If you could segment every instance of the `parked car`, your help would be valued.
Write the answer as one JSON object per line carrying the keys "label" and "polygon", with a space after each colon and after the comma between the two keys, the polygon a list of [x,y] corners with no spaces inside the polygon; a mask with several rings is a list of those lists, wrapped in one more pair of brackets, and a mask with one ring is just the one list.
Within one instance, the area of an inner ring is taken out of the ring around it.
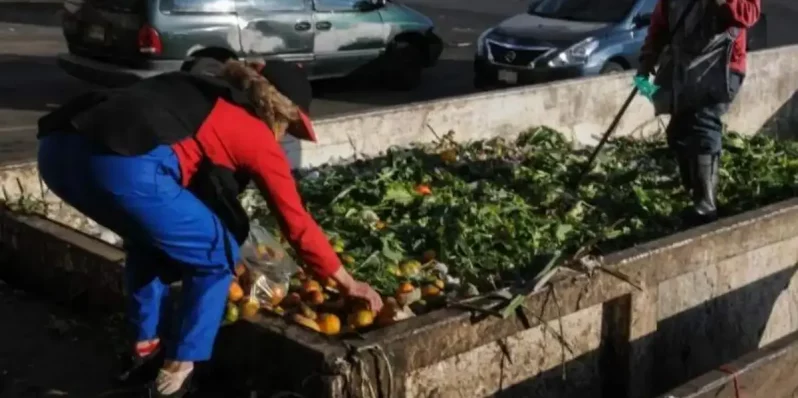
{"label": "parked car", "polygon": [[[618,72],[637,68],[639,55],[649,27],[653,10],[658,0],[535,0],[530,5],[526,13],[514,16],[483,32],[477,40],[474,64],[474,84],[478,89],[498,84],[505,85],[525,84]],[[759,23],[749,33],[749,48],[753,50],[766,46],[766,18],[763,14]]]}
{"label": "parked car", "polygon": [[300,64],[307,69],[312,80],[345,76],[364,68],[377,68],[385,79],[397,88],[408,89],[420,84],[422,69],[435,65],[444,47],[429,18],[404,5],[387,0],[86,0],[67,0],[63,21],[63,32],[70,52],[58,55],[58,63],[63,70],[80,79],[107,86],[125,85],[142,78],[178,69],[184,60],[202,54],[217,54],[241,58],[256,57],[281,60]]}

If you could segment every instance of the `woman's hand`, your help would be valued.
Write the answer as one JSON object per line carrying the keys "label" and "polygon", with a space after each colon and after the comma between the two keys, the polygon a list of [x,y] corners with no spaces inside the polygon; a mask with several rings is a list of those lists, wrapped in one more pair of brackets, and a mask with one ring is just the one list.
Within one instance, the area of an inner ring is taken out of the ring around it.
{"label": "woman's hand", "polygon": [[346,270],[342,265],[332,276],[332,277],[341,288],[342,292],[347,296],[363,300],[368,303],[370,310],[376,314],[380,312],[383,306],[383,302],[381,296],[367,283],[355,280]]}

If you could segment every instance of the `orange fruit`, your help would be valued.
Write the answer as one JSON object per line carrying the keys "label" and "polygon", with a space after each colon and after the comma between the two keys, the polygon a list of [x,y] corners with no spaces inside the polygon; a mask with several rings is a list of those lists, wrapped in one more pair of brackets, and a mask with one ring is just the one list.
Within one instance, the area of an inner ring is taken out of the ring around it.
{"label": "orange fruit", "polygon": [[238,282],[232,281],[230,285],[228,293],[228,299],[232,302],[236,302],[242,299],[244,295],[244,292]]}
{"label": "orange fruit", "polygon": [[424,286],[423,285],[421,292],[422,297],[432,297],[437,296],[441,293],[441,289],[436,286],[437,285],[432,284],[428,284]]}
{"label": "orange fruit", "polygon": [[341,321],[336,315],[332,314],[325,313],[320,315],[317,323],[321,332],[328,335],[335,335],[340,333],[341,327]]}
{"label": "orange fruit", "polygon": [[309,319],[314,320],[318,317],[316,312],[307,305],[303,303],[300,303],[299,313],[305,317]]}
{"label": "orange fruit", "polygon": [[368,309],[360,309],[350,314],[348,321],[349,325],[354,328],[361,328],[370,326],[374,321],[374,315],[372,311]]}
{"label": "orange fruit", "polygon": [[392,265],[388,265],[387,270],[389,273],[395,276],[400,277],[402,276],[402,273],[398,266],[395,264],[390,264]]}
{"label": "orange fruit", "polygon": [[337,288],[337,282],[331,277],[326,277],[324,281],[324,286],[328,288],[334,289]]}
{"label": "orange fruit", "polygon": [[241,316],[247,318],[255,316],[259,312],[260,307],[257,301],[253,300],[247,300],[243,302],[242,301],[240,311]]}
{"label": "orange fruit", "polygon": [[285,291],[283,287],[278,285],[272,287],[271,301],[272,305],[278,305],[285,297]]}
{"label": "orange fruit", "polygon": [[374,225],[376,230],[382,230],[387,227],[387,223],[381,220],[379,220]]}
{"label": "orange fruit", "polygon": [[408,282],[402,282],[397,289],[396,293],[399,294],[405,294],[413,292],[415,290],[415,286],[412,283]]}
{"label": "orange fruit", "polygon": [[457,159],[457,153],[455,149],[450,148],[443,151],[439,154],[442,161],[447,164],[454,163]]}
{"label": "orange fruit", "polygon": [[302,287],[302,291],[307,294],[316,291],[321,291],[322,289],[321,285],[317,281],[309,279],[304,282]]}
{"label": "orange fruit", "polygon": [[231,303],[227,303],[225,313],[225,321],[229,323],[236,322],[239,318],[239,308],[233,304]]}
{"label": "orange fruit", "polygon": [[415,187],[415,192],[421,195],[428,195],[432,194],[432,190],[431,189],[428,185],[424,184],[420,184]]}
{"label": "orange fruit", "polygon": [[236,278],[239,278],[247,272],[247,267],[242,263],[238,263],[235,267],[234,274]]}
{"label": "orange fruit", "polygon": [[292,318],[295,322],[301,325],[316,331],[319,332],[321,331],[319,326],[316,321],[299,314],[294,314]]}
{"label": "orange fruit", "polygon": [[356,261],[353,256],[346,254],[345,254],[341,256],[341,260],[344,265],[353,265]]}
{"label": "orange fruit", "polygon": [[268,245],[261,243],[256,246],[256,252],[259,256],[263,256],[268,255],[271,249]]}
{"label": "orange fruit", "polygon": [[400,265],[400,270],[403,276],[412,277],[418,275],[421,271],[421,263],[416,260],[409,260],[403,261]]}
{"label": "orange fruit", "polygon": [[312,291],[307,294],[307,300],[310,304],[315,305],[319,305],[324,303],[325,299],[324,294],[320,291],[315,290],[317,291]]}

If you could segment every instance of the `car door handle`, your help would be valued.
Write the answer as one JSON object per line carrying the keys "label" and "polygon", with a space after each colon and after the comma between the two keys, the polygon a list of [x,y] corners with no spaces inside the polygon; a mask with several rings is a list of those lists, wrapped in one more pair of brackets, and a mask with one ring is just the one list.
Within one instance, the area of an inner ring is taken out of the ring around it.
{"label": "car door handle", "polygon": [[321,21],[316,23],[316,28],[319,30],[330,30],[332,26],[331,22],[327,21]]}
{"label": "car door handle", "polygon": [[300,21],[302,22],[297,22],[294,26],[295,30],[300,31],[306,31],[310,29],[311,28],[311,24],[309,22],[305,21]]}

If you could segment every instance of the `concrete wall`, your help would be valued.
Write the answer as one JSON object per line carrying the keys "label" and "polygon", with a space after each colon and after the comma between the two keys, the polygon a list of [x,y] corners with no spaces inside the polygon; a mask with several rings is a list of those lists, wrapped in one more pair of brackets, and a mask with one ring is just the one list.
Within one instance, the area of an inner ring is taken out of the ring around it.
{"label": "concrete wall", "polygon": [[[349,157],[356,153],[371,155],[385,150],[392,145],[405,145],[411,142],[429,142],[435,139],[435,133],[442,135],[452,130],[458,140],[475,140],[500,135],[514,135],[533,126],[546,125],[564,133],[577,142],[590,145],[606,130],[631,89],[632,74],[621,74],[613,76],[581,79],[451,98],[383,109],[365,113],[322,120],[317,123],[319,144],[289,142],[288,147],[296,165],[304,166],[321,164],[341,157]],[[798,45],[752,53],[749,62],[749,72],[742,89],[727,118],[730,129],[749,134],[765,131],[780,131],[782,135],[798,127],[798,67]],[[662,124],[653,115],[653,110],[647,99],[638,96],[633,102],[618,128],[618,133],[643,135],[658,130]]]}

